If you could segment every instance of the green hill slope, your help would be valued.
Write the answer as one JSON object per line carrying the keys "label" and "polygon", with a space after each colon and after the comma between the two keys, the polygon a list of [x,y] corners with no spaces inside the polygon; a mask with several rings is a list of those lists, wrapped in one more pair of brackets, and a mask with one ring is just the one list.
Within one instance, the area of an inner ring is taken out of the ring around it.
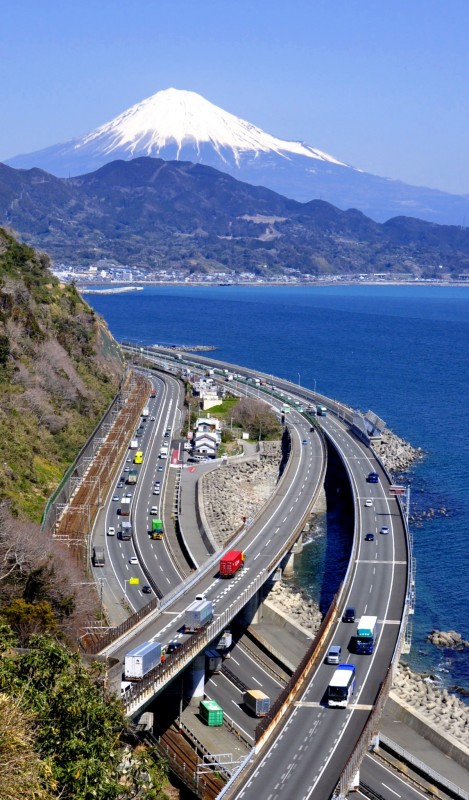
{"label": "green hill slope", "polygon": [[99,419],[115,393],[123,364],[118,349],[103,322],[81,298],[73,286],[63,286],[50,274],[48,257],[18,242],[4,230],[0,228],[0,499],[7,502],[13,515],[38,522],[47,498]]}

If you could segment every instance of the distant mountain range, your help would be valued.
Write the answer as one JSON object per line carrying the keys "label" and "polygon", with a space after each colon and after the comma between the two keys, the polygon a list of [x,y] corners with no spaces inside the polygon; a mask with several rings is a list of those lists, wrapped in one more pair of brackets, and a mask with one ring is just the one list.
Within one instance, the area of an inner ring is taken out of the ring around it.
{"label": "distant mountain range", "polygon": [[458,227],[442,226],[406,217],[392,219],[384,224],[376,223],[357,210],[342,211],[325,202],[317,200],[302,204],[261,187],[254,187],[207,166],[150,158],[138,158],[131,161],[115,161],[90,174],[68,179],[58,178],[39,169],[17,170],[0,164],[0,224],[14,228],[24,241],[48,252],[56,262],[71,264],[95,263],[101,258],[115,259],[122,264],[137,265],[151,270],[157,267],[184,269],[191,273],[223,271],[247,272],[264,277],[291,273],[317,275],[345,273],[405,273],[418,276],[432,277],[469,271],[469,231]]}
{"label": "distant mountain range", "polygon": [[37,167],[58,176],[67,177],[89,173],[116,159],[126,160],[146,156],[204,164],[216,168],[250,184],[267,187],[288,197],[304,202],[314,199],[322,199],[342,209],[357,208],[376,221],[384,221],[392,217],[405,215],[443,224],[469,225],[469,196],[455,195],[428,188],[417,187],[364,172],[306,144],[279,139],[214,105],[195,92],[168,89],[160,92],[132,107],[114,119],[82,137],[29,154],[16,156],[6,162],[10,167],[26,169]]}

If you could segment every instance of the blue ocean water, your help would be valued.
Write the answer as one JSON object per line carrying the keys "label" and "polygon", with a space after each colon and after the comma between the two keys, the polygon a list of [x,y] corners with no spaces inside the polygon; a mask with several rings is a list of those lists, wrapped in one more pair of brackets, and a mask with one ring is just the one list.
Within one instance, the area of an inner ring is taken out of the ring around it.
{"label": "blue ocean water", "polygon": [[[399,435],[424,451],[424,459],[411,470],[412,510],[419,520],[413,527],[417,568],[417,595],[412,654],[406,659],[415,669],[437,672],[446,686],[460,685],[469,690],[469,659],[467,653],[441,652],[425,641],[430,629],[456,630],[469,640],[467,605],[469,494],[466,487],[469,473],[469,287],[366,286],[290,287],[147,287],[143,291],[116,295],[87,295],[87,300],[106,320],[115,337],[145,344],[214,345],[218,351],[210,355],[299,383],[364,411],[372,409]],[[324,577],[324,534],[320,529],[304,552],[297,579],[318,597]],[[432,509],[437,513],[422,522],[422,513]]]}

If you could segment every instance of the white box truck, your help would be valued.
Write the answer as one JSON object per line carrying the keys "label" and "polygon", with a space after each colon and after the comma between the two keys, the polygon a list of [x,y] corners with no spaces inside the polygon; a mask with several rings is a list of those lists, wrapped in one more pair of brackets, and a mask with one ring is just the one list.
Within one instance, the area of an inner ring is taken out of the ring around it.
{"label": "white box truck", "polygon": [[124,672],[126,680],[140,680],[152,669],[161,663],[161,644],[157,642],[147,642],[140,645],[125,655],[124,664]]}
{"label": "white box truck", "polygon": [[207,600],[196,600],[186,609],[185,616],[185,623],[184,627],[186,633],[194,633],[213,619],[213,606],[211,601]]}

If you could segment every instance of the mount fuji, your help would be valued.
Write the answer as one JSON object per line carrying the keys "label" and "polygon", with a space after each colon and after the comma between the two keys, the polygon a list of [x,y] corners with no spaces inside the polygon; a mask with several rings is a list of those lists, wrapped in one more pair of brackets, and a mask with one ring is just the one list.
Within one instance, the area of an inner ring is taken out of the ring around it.
{"label": "mount fuji", "polygon": [[38,167],[57,176],[68,177],[89,173],[114,160],[128,160],[143,156],[198,163],[213,167],[247,183],[264,186],[286,196],[303,202],[315,199],[325,200],[341,209],[356,208],[378,222],[397,216],[410,216],[445,224],[463,224],[469,217],[469,196],[453,195],[441,191],[407,185],[402,182],[376,176],[355,168],[324,152],[299,141],[282,140],[214,105],[197,93],[172,88],[161,91],[137,104],[115,118],[82,137],[28,154],[15,156],[4,163],[23,170]]}

